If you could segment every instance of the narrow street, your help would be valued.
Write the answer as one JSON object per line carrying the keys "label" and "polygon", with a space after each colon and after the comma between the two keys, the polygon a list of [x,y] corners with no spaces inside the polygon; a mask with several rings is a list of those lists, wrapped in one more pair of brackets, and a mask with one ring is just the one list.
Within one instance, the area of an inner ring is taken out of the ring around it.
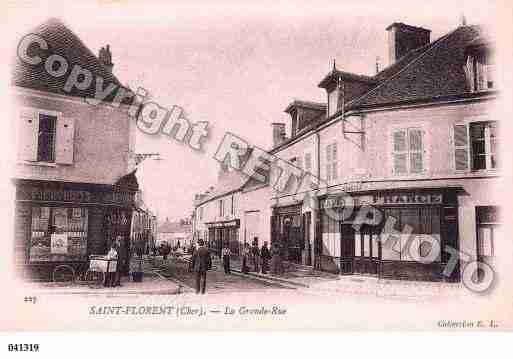
{"label": "narrow street", "polygon": [[[226,275],[220,263],[213,261],[213,269],[207,272],[207,291],[211,293],[226,292],[261,291],[263,290],[282,289],[287,289],[288,287],[276,283],[272,283],[268,281],[251,278],[235,274]],[[169,279],[184,285],[194,290],[195,282],[195,277],[194,273],[188,271],[188,263],[186,259],[170,257],[165,261],[160,256],[155,258],[155,262],[153,266],[152,270]]]}

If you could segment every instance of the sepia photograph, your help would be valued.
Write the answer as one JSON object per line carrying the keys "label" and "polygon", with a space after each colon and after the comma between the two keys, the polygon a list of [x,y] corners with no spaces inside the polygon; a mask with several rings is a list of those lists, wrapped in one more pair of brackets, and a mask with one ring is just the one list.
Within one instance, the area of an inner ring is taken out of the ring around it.
{"label": "sepia photograph", "polygon": [[[10,2],[6,4],[4,49],[6,127],[3,140],[2,257],[2,331],[120,331],[287,331],[291,330],[477,332],[513,330],[513,246],[511,242],[512,145],[508,140],[511,129],[511,4],[505,2],[307,1],[110,1],[80,2]],[[6,347],[7,353],[40,350],[19,340]]]}

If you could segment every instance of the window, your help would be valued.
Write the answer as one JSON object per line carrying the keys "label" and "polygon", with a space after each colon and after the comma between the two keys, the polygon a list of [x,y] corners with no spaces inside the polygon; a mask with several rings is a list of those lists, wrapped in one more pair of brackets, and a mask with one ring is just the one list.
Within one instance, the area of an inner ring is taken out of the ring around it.
{"label": "window", "polygon": [[334,90],[328,93],[328,107],[329,111],[328,116],[330,116],[336,113],[338,109],[338,105],[339,93],[338,89],[334,89]]}
{"label": "window", "polygon": [[402,129],[393,131],[392,136],[393,148],[392,152],[393,160],[393,174],[398,175],[415,174],[422,173],[424,169],[423,158],[423,131],[418,128],[409,128],[407,129]]}
{"label": "window", "polygon": [[219,216],[222,217],[224,216],[224,205],[223,200],[219,200]]}
{"label": "window", "polygon": [[42,207],[32,207],[31,238],[29,256],[30,262],[47,261],[76,260],[87,258],[88,208],[82,208]]}
{"label": "window", "polygon": [[63,117],[57,112],[42,110],[31,108],[21,108],[19,111],[19,118],[17,134],[18,158],[24,161],[54,163],[68,165],[73,164],[74,140],[74,119]]}
{"label": "window", "polygon": [[54,162],[55,158],[55,148],[56,126],[56,116],[51,116],[44,114],[39,114],[39,131],[38,135],[37,156],[37,161],[46,162]]}
{"label": "window", "polygon": [[454,125],[455,166],[456,171],[465,171],[469,169],[474,170],[488,170],[498,168],[498,131],[496,122],[475,122],[468,124],[458,124]]}
{"label": "window", "polygon": [[491,60],[491,56],[485,53],[483,53],[476,57],[476,82],[477,90],[480,91],[493,90],[495,85],[494,80],[495,80],[494,73],[494,66]]}
{"label": "window", "polygon": [[338,175],[338,167],[337,148],[337,144],[338,143],[334,142],[333,143],[326,146],[326,180],[329,181],[337,179]]}
{"label": "window", "polygon": [[232,195],[231,198],[231,214],[234,215],[235,209],[234,195]]}
{"label": "window", "polygon": [[200,220],[204,219],[203,218],[203,207],[200,207],[198,211],[199,212],[199,216],[198,214]]}

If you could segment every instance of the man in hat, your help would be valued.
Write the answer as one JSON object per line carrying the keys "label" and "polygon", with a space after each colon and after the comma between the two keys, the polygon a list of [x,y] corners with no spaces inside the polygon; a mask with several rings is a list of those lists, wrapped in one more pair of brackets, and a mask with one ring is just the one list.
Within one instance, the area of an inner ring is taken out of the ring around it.
{"label": "man in hat", "polygon": [[196,279],[196,294],[205,294],[206,288],[206,277],[207,271],[211,269],[212,265],[211,257],[209,251],[204,245],[204,241],[200,238],[198,241],[198,248],[194,252],[192,256],[191,263],[192,268],[195,273]]}

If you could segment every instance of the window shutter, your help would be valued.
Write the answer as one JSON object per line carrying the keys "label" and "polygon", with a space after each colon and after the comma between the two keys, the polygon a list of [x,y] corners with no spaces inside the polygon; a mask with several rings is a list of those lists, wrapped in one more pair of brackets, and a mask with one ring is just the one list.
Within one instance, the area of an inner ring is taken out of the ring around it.
{"label": "window shutter", "polygon": [[337,160],[338,160],[337,155],[337,144],[335,141],[332,145],[332,179],[336,179],[338,175],[338,171]]}
{"label": "window shutter", "polygon": [[310,172],[312,171],[312,162],[311,153],[306,153],[305,156],[305,171]]}
{"label": "window shutter", "polygon": [[409,129],[409,139],[410,161],[410,173],[422,173],[423,169],[423,153],[422,134],[422,130],[418,129]]}
{"label": "window shutter", "polygon": [[406,131],[404,130],[393,131],[392,139],[393,141],[393,174],[405,174],[407,171],[407,162]]}
{"label": "window shutter", "polygon": [[18,140],[18,156],[20,160],[33,161],[37,161],[38,136],[39,132],[39,123],[38,114],[35,109],[22,109],[19,113]]}
{"label": "window shutter", "polygon": [[455,169],[458,171],[465,171],[469,169],[469,159],[468,130],[467,125],[463,124],[455,124],[454,127],[454,137],[455,159]]}
{"label": "window shutter", "polygon": [[62,117],[57,119],[56,126],[56,142],[55,159],[56,163],[63,164],[73,164],[74,136],[74,119]]}

